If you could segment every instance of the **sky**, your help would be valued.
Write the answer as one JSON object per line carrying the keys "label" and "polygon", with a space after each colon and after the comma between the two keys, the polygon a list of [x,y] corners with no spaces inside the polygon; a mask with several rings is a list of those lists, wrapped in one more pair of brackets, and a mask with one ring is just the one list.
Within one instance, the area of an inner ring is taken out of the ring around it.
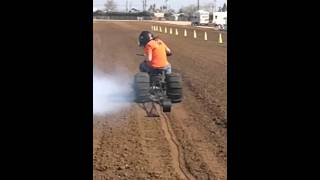
{"label": "sky", "polygon": [[[183,6],[187,6],[191,4],[197,5],[197,0],[168,0],[168,6],[171,8],[176,10],[177,11]],[[130,8],[130,4],[131,4],[131,8],[135,8],[139,10],[142,10],[142,0],[127,0],[128,2],[128,8]],[[158,8],[163,5],[165,5],[165,0],[147,0],[147,9],[150,5],[155,3]],[[93,6],[94,8],[103,9],[104,7],[104,5],[107,0],[93,0]],[[117,5],[117,9],[121,11],[126,9],[126,0],[114,0],[114,1]],[[200,6],[206,4],[210,3],[214,3],[214,0],[199,0]],[[226,0],[216,0],[216,3],[218,7],[220,6],[222,7],[224,2],[226,2]]]}

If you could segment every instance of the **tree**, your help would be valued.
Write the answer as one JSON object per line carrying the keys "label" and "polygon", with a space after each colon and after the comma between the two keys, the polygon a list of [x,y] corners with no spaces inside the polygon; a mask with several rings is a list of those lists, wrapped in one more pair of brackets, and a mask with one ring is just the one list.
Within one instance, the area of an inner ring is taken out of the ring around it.
{"label": "tree", "polygon": [[213,9],[213,5],[214,7],[213,3],[209,3],[205,4],[201,6],[200,7],[201,10],[212,11]]}
{"label": "tree", "polygon": [[171,14],[175,13],[175,10],[174,9],[168,9],[168,13],[173,13]]}
{"label": "tree", "polygon": [[108,1],[104,4],[106,12],[107,11],[112,11],[116,10],[117,5],[116,4],[113,0],[106,0]]}
{"label": "tree", "polygon": [[152,6],[151,4],[148,10],[150,12],[155,12],[156,6],[156,4],[153,4]]}
{"label": "tree", "polygon": [[222,8],[222,12],[226,12],[227,10],[227,6],[225,2]]}
{"label": "tree", "polygon": [[166,11],[167,11],[167,6],[163,5],[164,6],[160,6],[160,10],[161,12]]}
{"label": "tree", "polygon": [[187,7],[182,7],[180,12],[181,12],[188,16],[192,16],[192,15],[196,10],[197,12],[197,6],[196,6],[192,4],[193,5],[185,6]]}

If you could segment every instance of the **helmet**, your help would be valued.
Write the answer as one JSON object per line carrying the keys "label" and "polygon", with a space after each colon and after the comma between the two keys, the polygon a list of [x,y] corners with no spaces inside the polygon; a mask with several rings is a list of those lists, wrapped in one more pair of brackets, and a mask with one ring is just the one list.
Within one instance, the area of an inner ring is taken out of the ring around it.
{"label": "helmet", "polygon": [[140,46],[144,47],[149,41],[153,39],[153,37],[154,37],[152,33],[148,31],[142,31],[139,36],[138,42],[139,46]]}

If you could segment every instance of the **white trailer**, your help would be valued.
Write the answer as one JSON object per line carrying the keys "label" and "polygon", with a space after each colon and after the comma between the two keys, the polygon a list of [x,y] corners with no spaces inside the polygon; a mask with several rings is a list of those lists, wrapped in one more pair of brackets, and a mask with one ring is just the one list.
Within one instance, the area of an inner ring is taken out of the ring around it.
{"label": "white trailer", "polygon": [[213,12],[213,16],[212,23],[214,24],[223,26],[227,24],[227,12]]}
{"label": "white trailer", "polygon": [[192,19],[192,23],[190,24],[195,25],[208,25],[209,23],[209,12],[207,11],[201,10],[199,10],[194,13],[193,14]]}

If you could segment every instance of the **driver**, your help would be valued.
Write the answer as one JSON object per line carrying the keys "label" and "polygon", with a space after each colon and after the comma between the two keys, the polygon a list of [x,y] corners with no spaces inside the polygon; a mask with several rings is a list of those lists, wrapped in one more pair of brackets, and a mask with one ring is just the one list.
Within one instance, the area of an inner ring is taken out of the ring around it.
{"label": "driver", "polygon": [[143,72],[151,73],[155,70],[165,70],[166,75],[167,74],[171,74],[171,64],[168,62],[167,57],[172,55],[172,52],[167,46],[164,42],[157,37],[154,37],[152,33],[148,31],[142,31],[139,36],[139,45],[140,47],[144,47],[144,53],[145,59],[140,65],[140,71]]}

